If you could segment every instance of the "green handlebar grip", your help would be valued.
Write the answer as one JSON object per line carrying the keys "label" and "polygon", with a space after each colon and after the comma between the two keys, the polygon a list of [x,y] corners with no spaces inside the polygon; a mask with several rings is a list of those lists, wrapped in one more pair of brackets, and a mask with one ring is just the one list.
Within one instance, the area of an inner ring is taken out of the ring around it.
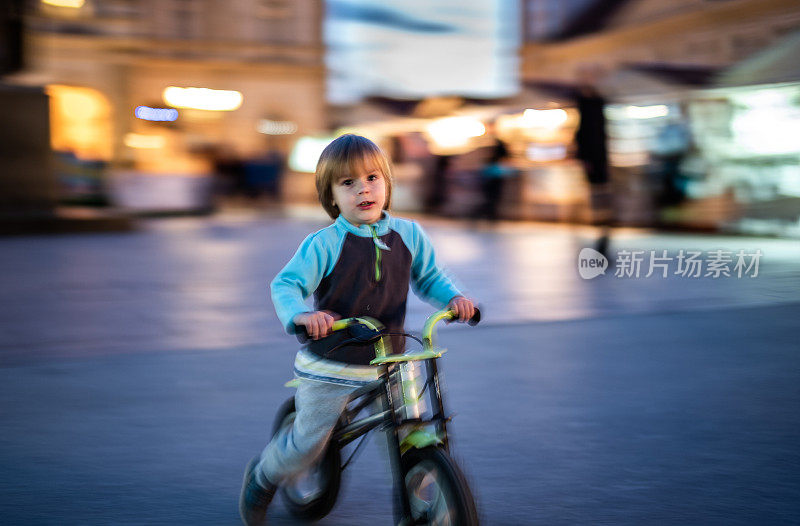
{"label": "green handlebar grip", "polygon": [[349,318],[347,319],[343,319],[335,321],[332,326],[332,331],[336,331],[341,330],[346,328],[354,318]]}

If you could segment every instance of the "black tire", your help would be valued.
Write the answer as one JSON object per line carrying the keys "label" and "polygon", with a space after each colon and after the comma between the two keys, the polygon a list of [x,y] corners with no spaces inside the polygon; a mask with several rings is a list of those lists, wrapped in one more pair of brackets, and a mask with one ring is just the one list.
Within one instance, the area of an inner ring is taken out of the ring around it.
{"label": "black tire", "polygon": [[[307,521],[316,521],[326,516],[332,509],[336,503],[340,487],[341,477],[341,461],[340,450],[336,443],[331,442],[318,463],[314,472],[300,481],[289,484],[281,485],[279,490],[282,496],[284,503],[291,515],[299,519]],[[295,414],[294,396],[282,404],[277,413],[273,427],[273,436],[275,436],[280,428],[292,422]]]}
{"label": "black tire", "polygon": [[[420,449],[411,449],[401,457],[406,492],[409,496],[414,524],[427,524],[433,526],[477,526],[479,522],[476,504],[465,477],[455,462],[444,449],[433,447],[427,447]],[[419,522],[423,517],[427,517],[423,522]]]}

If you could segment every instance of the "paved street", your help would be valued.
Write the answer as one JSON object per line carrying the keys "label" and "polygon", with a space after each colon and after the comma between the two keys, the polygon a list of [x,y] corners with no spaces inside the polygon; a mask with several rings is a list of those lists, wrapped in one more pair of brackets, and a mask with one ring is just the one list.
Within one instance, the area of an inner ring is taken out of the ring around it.
{"label": "paved street", "polygon": [[[486,225],[424,220],[441,261],[483,306],[486,322],[477,327],[449,326],[439,332],[448,351],[442,363],[448,405],[457,416],[452,427],[456,453],[470,478],[485,524],[797,524],[800,520],[800,366],[796,331],[800,310],[800,242],[784,240],[621,231],[614,234],[612,250],[762,251],[758,277],[615,277],[614,270],[587,282],[577,272],[577,252],[593,243],[593,229],[523,224]],[[228,213],[217,217],[151,220],[135,233],[0,239],[0,413],[0,513],[4,524],[236,524],[241,471],[248,459],[264,445],[275,407],[292,392],[281,385],[289,378],[296,343],[281,332],[267,296],[267,285],[307,233],[325,224],[317,215],[287,218]],[[323,524],[361,525],[390,524],[390,492],[386,471],[373,445],[348,469],[339,505]],[[431,309],[415,299],[409,306],[409,327],[417,329]],[[293,524],[279,502],[269,511],[274,524]]]}

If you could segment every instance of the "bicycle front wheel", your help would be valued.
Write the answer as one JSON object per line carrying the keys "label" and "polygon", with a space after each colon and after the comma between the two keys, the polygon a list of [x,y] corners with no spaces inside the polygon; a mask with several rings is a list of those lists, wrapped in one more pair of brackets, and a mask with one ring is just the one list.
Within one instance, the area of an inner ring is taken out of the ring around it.
{"label": "bicycle front wheel", "polygon": [[434,526],[477,526],[479,522],[476,505],[466,479],[457,465],[443,448],[427,447],[420,449],[411,449],[402,456],[401,461],[403,469],[405,488],[408,495],[414,524],[424,524]]}

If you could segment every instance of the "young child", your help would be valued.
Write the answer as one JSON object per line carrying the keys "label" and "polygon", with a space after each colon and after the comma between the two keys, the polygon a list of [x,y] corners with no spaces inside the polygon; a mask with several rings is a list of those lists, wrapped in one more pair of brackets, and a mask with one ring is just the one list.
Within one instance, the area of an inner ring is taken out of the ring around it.
{"label": "young child", "polygon": [[[307,237],[289,262],[271,283],[272,299],[279,318],[289,334],[302,324],[311,338],[310,344],[296,354],[294,372],[300,381],[295,397],[296,417],[291,427],[276,435],[259,456],[252,459],[246,468],[240,501],[240,515],[246,525],[264,524],[267,508],[280,484],[310,467],[323,452],[332,431],[351,394],[357,387],[377,379],[377,369],[369,364],[375,353],[371,346],[344,346],[330,352],[345,336],[337,332],[329,334],[335,319],[363,316],[376,318],[391,332],[403,331],[409,282],[420,297],[439,307],[450,306],[462,322],[474,316],[474,304],[464,297],[436,264],[433,247],[418,224],[388,215],[393,187],[389,164],[385,155],[371,140],[348,133],[331,142],[321,154],[316,171],[316,185],[320,202],[335,223]],[[392,338],[393,352],[402,352],[402,341]],[[315,310],[310,309],[303,301],[313,293]]]}

